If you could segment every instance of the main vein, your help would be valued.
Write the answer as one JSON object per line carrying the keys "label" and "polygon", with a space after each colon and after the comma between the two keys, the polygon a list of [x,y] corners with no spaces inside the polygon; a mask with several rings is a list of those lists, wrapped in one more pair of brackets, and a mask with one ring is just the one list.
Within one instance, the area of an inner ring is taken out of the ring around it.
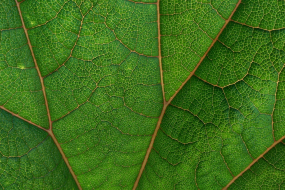
{"label": "main vein", "polygon": [[183,87],[191,78],[194,74],[213,46],[218,40],[219,37],[228,24],[231,20],[232,17],[239,6],[241,2],[241,0],[239,0],[234,9],[229,17],[225,22],[223,26],[207,50],[201,58],[198,63],[194,69],[189,75],[187,78],[181,85],[171,98],[167,101],[165,99],[164,85],[162,63],[161,49],[161,45],[160,22],[160,18],[159,1],[161,0],[157,0],[157,5],[158,29],[158,35],[159,55],[159,61],[160,69],[161,81],[163,96],[164,105],[160,115],[154,132],[148,148],[143,162],[137,178],[134,184],[133,189],[134,190],[137,188],[139,181],[144,170],[154,143],[156,136],[161,124],[162,119],[168,106],[171,102],[176,96]]}
{"label": "main vein", "polygon": [[42,78],[37,62],[37,61],[34,54],[31,43],[29,37],[28,32],[23,19],[22,13],[20,7],[20,2],[19,2],[16,0],[15,0],[18,10],[22,24],[22,26],[24,30],[27,40],[30,51],[35,65],[35,67],[39,76],[41,85],[46,107],[48,119],[49,121],[49,127],[51,130],[52,126],[52,122],[48,105],[47,97],[46,95],[45,88],[43,80],[43,76]]}
{"label": "main vein", "polygon": [[[67,158],[64,153],[54,134],[53,135],[52,126],[52,122],[47,98],[44,84],[42,75],[38,66],[37,61],[35,57],[31,43],[29,38],[28,31],[25,25],[20,7],[20,3],[22,3],[15,0],[19,14],[22,24],[23,29],[25,33],[29,48],[35,65],[35,67],[39,76],[43,94],[45,102],[46,109],[49,122],[49,128],[48,130],[44,129],[49,134],[52,138],[55,144],[59,150],[62,156],[62,157],[66,164],[78,187],[80,190],[82,189],[75,174],[70,165]],[[42,129],[43,129],[43,128],[30,122],[28,123],[30,123]],[[12,114],[14,115],[20,118],[18,115]]]}

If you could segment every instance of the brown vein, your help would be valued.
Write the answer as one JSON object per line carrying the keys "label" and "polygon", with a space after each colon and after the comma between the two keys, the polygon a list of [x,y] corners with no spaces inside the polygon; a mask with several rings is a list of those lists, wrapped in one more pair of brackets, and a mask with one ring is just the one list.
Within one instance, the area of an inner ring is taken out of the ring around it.
{"label": "brown vein", "polygon": [[24,118],[17,114],[16,114],[2,106],[0,106],[0,110],[1,109],[7,112],[20,119],[25,121],[26,122],[35,126],[47,132],[48,132],[48,129],[46,129],[36,124],[31,121]]}
{"label": "brown vein", "polygon": [[163,98],[164,106],[166,103],[164,88],[163,72],[162,63],[161,48],[161,39],[160,24],[160,17],[159,4],[159,0],[157,2],[157,16],[158,32],[158,43],[159,57],[158,55],[159,61],[160,72],[161,82],[162,90]]}
{"label": "brown vein", "polygon": [[133,190],[135,190],[137,187],[140,179],[145,167],[151,151],[153,146],[154,141],[160,126],[163,116],[168,105],[165,99],[164,85],[163,80],[163,71],[162,67],[161,50],[161,43],[160,24],[160,18],[159,1],[161,0],[157,0],[157,15],[158,33],[158,39],[159,57],[158,55],[159,60],[160,72],[161,82],[163,97],[163,101],[164,105],[161,113],[158,120],[157,125],[151,139],[151,141],[147,150],[145,157],[138,175],[133,187]]}
{"label": "brown vein", "polygon": [[259,159],[263,158],[263,156],[278,144],[278,143],[283,142],[281,141],[285,139],[285,136],[284,136],[281,138],[277,141],[276,141],[268,148],[258,157],[251,162],[246,168],[231,180],[222,190],[227,190],[230,185],[234,183],[237,178],[238,178],[255,164]]}
{"label": "brown vein", "polygon": [[203,60],[204,60],[206,56],[213,46],[218,40],[219,37],[228,24],[231,20],[232,17],[239,6],[241,2],[241,0],[239,0],[234,9],[229,17],[225,22],[223,26],[207,50],[201,58],[200,60],[194,69],[187,78],[181,85],[171,98],[167,101],[165,99],[164,87],[163,78],[163,74],[161,58],[161,45],[160,24],[160,15],[159,4],[160,0],[157,0],[157,5],[158,29],[159,55],[159,61],[161,78],[161,82],[163,94],[164,104],[161,114],[158,120],[157,125],[153,134],[143,162],[137,178],[134,184],[133,189],[134,190],[137,188],[140,178],[143,172],[149,157],[151,151],[153,147],[154,141],[156,137],[158,131],[160,127],[161,122],[167,107],[183,87],[191,78],[200,65]]}
{"label": "brown vein", "polygon": [[283,28],[281,27],[282,28],[272,29],[268,29],[262,28],[258,26],[254,26],[248,25],[244,23],[239,22],[234,20],[231,20],[231,21],[241,25],[249,27],[254,29],[258,29],[270,32],[272,31],[285,29],[283,26]]}
{"label": "brown vein", "polygon": [[65,162],[68,168],[76,183],[79,189],[79,190],[83,190],[82,189],[78,180],[68,161],[68,160],[63,151],[55,136],[51,130],[48,130],[48,134],[50,135],[54,142],[61,154],[63,159]]}
{"label": "brown vein", "polygon": [[[45,129],[52,138],[54,142],[59,150],[62,156],[62,157],[66,164],[75,181],[77,185],[80,190],[82,189],[78,181],[76,176],[71,167],[60,145],[54,135],[52,131],[52,122],[48,105],[47,97],[46,95],[45,88],[42,75],[41,76],[40,70],[38,66],[37,61],[34,54],[31,43],[29,38],[28,31],[25,25],[20,7],[20,2],[19,2],[16,0],[15,0],[19,14],[22,24],[23,29],[25,33],[29,47],[34,63],[39,76],[42,88],[44,98],[49,122],[49,129],[47,130]],[[38,127],[40,127],[23,118],[20,119],[22,119]],[[17,115],[10,112],[10,111],[8,112],[12,114],[15,116],[20,118],[20,116]]]}
{"label": "brown vein", "polygon": [[225,20],[225,22],[223,26],[207,50],[201,58],[200,60],[194,69],[187,78],[178,89],[174,94],[169,100],[168,102],[171,102],[174,98],[179,92],[183,87],[191,78],[194,74],[200,65],[207,55],[208,53],[216,42],[217,42],[219,37],[228,24],[230,22],[233,15],[239,6],[241,2],[241,0],[239,0],[231,14],[227,20]]}
{"label": "brown vein", "polygon": [[137,4],[156,4],[158,3],[154,3],[142,2],[138,2],[131,0],[127,0],[127,1]]}
{"label": "brown vein", "polygon": [[18,10],[19,14],[22,24],[23,29],[25,33],[28,43],[29,48],[35,65],[35,67],[39,76],[42,88],[44,98],[47,111],[48,118],[49,122],[49,126],[50,128],[52,127],[52,123],[50,115],[49,106],[48,108],[48,103],[46,95],[44,83],[36,60],[35,57],[30,40],[29,38],[27,29],[24,22],[20,7],[20,3],[16,0],[15,0]]}
{"label": "brown vein", "polygon": [[150,142],[149,147],[147,150],[143,163],[137,178],[133,187],[133,190],[135,190],[137,187],[141,176],[144,170],[149,157],[151,151],[153,147],[154,141],[158,131],[164,114],[168,105],[167,103],[166,105],[164,105],[160,116],[158,120],[157,125],[154,132],[152,136],[152,138]]}

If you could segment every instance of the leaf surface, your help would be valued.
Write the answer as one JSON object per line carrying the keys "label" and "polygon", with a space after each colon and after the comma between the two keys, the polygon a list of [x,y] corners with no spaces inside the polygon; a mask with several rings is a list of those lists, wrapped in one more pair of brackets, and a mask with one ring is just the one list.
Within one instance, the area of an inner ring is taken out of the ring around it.
{"label": "leaf surface", "polygon": [[0,145],[1,154],[0,163],[0,184],[3,189],[74,189],[78,189],[75,182],[66,165],[60,153],[48,133],[18,118],[3,110],[0,110],[0,124],[1,128]]}
{"label": "leaf surface", "polygon": [[202,1],[196,0],[194,1],[160,1],[160,17],[161,51],[165,97],[167,101],[169,100],[191,73],[216,37],[235,7],[238,1],[238,0],[225,1],[223,0],[210,2],[211,1]]}
{"label": "leaf surface", "polygon": [[[251,26],[247,24],[250,20],[254,20],[257,16],[255,12],[251,12],[250,7],[258,7],[256,1],[242,1],[241,5],[234,14],[233,19],[226,27],[195,73],[179,92],[167,108],[147,163],[139,184],[139,189],[219,189],[230,186],[230,189],[280,189],[284,179],[282,169],[276,168],[265,158],[273,154],[274,144],[284,139],[283,110],[283,100],[284,62],[284,31],[279,23],[269,29],[261,25],[266,20],[271,23],[279,19],[275,17],[270,18],[263,16],[258,23],[261,27]],[[245,23],[239,23],[239,18],[249,15]],[[276,153],[275,157],[277,163],[283,154]],[[261,4],[262,9],[267,10],[266,4]],[[281,6],[279,2],[271,8]],[[277,149],[282,149],[282,145],[278,144]],[[271,149],[264,157],[263,155],[267,150]],[[285,164],[280,160],[279,165]],[[268,179],[264,183],[265,175]],[[233,182],[232,186],[226,185]],[[272,177],[273,172],[276,177]]]}
{"label": "leaf surface", "polygon": [[36,0],[4,0],[0,4],[0,120],[1,137],[0,150],[2,157],[0,183],[4,189],[187,189],[282,189],[284,177],[283,142],[285,136],[283,96],[285,75],[283,70],[285,59],[284,1],[266,2],[243,0],[196,0],[192,1],[148,0],[58,0],[52,1]]}
{"label": "leaf surface", "polygon": [[283,143],[279,143],[266,154],[248,170],[227,189],[280,189],[284,189],[285,186],[284,181],[284,145]]}
{"label": "leaf surface", "polygon": [[14,0],[5,0],[1,3],[0,20],[0,78],[0,105],[21,116],[45,128],[48,128],[48,121],[47,112],[45,106],[43,94],[40,82],[27,41],[24,30],[23,30],[20,17]]}

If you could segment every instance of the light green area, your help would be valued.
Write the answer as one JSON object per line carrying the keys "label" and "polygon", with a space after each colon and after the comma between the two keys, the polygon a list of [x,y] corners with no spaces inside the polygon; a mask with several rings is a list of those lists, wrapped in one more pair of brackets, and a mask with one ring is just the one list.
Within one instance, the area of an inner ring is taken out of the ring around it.
{"label": "light green area", "polygon": [[[35,28],[28,31],[28,32],[36,59],[41,72],[42,76],[45,76],[56,69],[66,61],[70,55],[74,45],[77,40],[80,28],[81,22],[82,17],[79,9],[73,1],[69,1],[64,4],[60,10],[53,19],[48,19],[36,22],[31,18],[29,21],[37,23],[39,22],[44,25]],[[28,17],[29,18],[25,11],[31,14],[33,12],[28,10],[39,5],[31,5],[31,3],[37,3],[32,1],[26,1],[21,5],[21,9],[23,13],[23,18]],[[43,15],[39,16],[33,16],[40,20],[45,18]],[[27,28],[38,25],[32,25],[30,26],[28,21],[25,22]],[[47,9],[48,11],[48,15],[52,13],[51,9]],[[49,1],[54,3],[55,5],[59,6],[55,1]],[[42,2],[46,7],[49,3]],[[44,14],[40,12],[39,14]]]}
{"label": "light green area", "polygon": [[185,1],[181,0],[177,1],[161,0],[160,3],[160,13],[161,45],[161,50],[163,71],[164,87],[166,100],[168,100],[176,91],[191,73],[211,44],[213,40],[217,35],[234,8],[238,0],[214,0],[216,1],[205,0]]}
{"label": "light green area", "polygon": [[0,186],[4,189],[48,189],[73,190],[78,189],[76,184],[59,151],[50,136],[44,131],[0,109]]}
{"label": "light green area", "polygon": [[48,119],[41,86],[37,71],[34,64],[24,31],[22,28],[16,29],[22,25],[16,5],[14,1],[10,0],[6,0],[0,3],[0,93],[0,105],[13,112],[33,122],[46,128],[48,128]]}
{"label": "light green area", "polygon": [[[227,185],[233,177],[237,175],[277,140],[285,135],[284,124],[284,75],[283,68],[285,60],[284,53],[284,30],[272,31],[257,29],[230,22],[202,63],[193,77],[187,82],[168,107],[164,116],[147,164],[139,184],[139,189],[221,189]],[[235,189],[278,189],[283,182],[285,173],[283,169],[276,168],[261,159],[254,167],[254,171],[249,171],[239,179],[239,185]],[[282,154],[276,153],[276,157],[281,158]]]}
{"label": "light green area", "polygon": [[64,118],[54,123],[54,132],[78,179],[83,189],[116,189],[120,187],[124,189],[131,189],[135,181],[143,160],[156,124],[157,119],[148,119],[133,112],[127,108],[123,107],[107,112],[103,112],[103,110],[90,103],[86,103]]}
{"label": "light green area", "polygon": [[[96,1],[66,0],[51,1],[47,2],[42,0],[32,1],[22,1],[20,7],[38,65],[44,80],[50,113],[53,121],[53,130],[65,154],[83,189],[91,189],[95,188],[110,189],[121,187],[125,189],[131,189],[139,171],[163,105],[158,56],[157,5],[153,4],[136,3],[125,0]],[[44,99],[40,97],[30,97],[24,94],[9,95],[14,92],[6,89],[28,91],[32,93],[40,93],[41,85],[27,43],[23,29],[16,29],[17,34],[9,34],[15,30],[3,30],[5,39],[1,36],[6,51],[3,55],[3,62],[0,69],[7,69],[6,73],[1,75],[1,79],[7,82],[2,86],[6,87],[0,95],[10,101],[4,106],[41,126],[45,125],[32,120],[29,116],[35,112],[42,116],[47,116],[46,111],[43,113],[39,111],[41,102],[45,111]],[[13,79],[11,73],[14,68],[18,73]],[[11,54],[17,47],[17,55],[11,56],[5,56]],[[12,40],[13,35],[15,43],[8,43],[8,36]],[[65,182],[62,178],[64,174],[59,174],[58,180]],[[23,110],[24,106],[29,107],[29,111]],[[26,113],[21,115],[17,109]],[[18,96],[17,102],[11,101]],[[16,82],[23,84],[21,88]],[[64,173],[64,168],[58,170]],[[37,99],[37,104],[32,102]],[[15,87],[11,88],[11,82]],[[14,2],[13,7],[17,8]]]}
{"label": "light green area", "polygon": [[273,1],[269,1],[249,0],[242,0],[242,2],[240,5],[232,18],[234,20],[251,26],[269,30],[276,29],[280,29],[285,27],[285,1],[281,0]]}
{"label": "light green area", "polygon": [[[155,4],[136,3],[124,0],[100,1],[44,1],[40,0],[34,1],[22,1],[20,7],[38,65],[44,80],[52,120],[57,121],[53,123],[53,130],[76,175],[83,189],[91,189],[95,188],[110,189],[121,187],[125,189],[131,189],[139,171],[163,105],[158,56],[157,8]],[[1,31],[1,69],[1,95],[2,105],[25,118],[44,127],[48,124],[46,111],[40,83],[27,42],[23,28],[10,30],[13,24],[11,20],[9,30]],[[67,170],[58,166],[59,176],[48,185],[67,183],[64,177]],[[46,118],[45,123],[37,118],[35,113]],[[5,11],[10,7],[17,9],[15,3],[11,3]],[[37,188],[44,188],[57,189],[57,187],[42,187],[33,185]],[[21,21],[19,26],[14,23],[13,27],[21,27]],[[30,166],[27,170],[31,170],[34,166]],[[37,185],[42,185],[39,181]],[[54,150],[45,150],[50,152]]]}
{"label": "light green area", "polygon": [[[117,65],[113,65],[110,63],[103,62],[104,58],[93,61],[84,61],[72,58],[68,61],[66,65],[45,79],[49,102],[54,103],[56,109],[51,109],[53,120],[55,113],[62,114],[58,111],[72,111],[67,116],[53,123],[53,130],[75,173],[83,189],[101,188],[102,189],[113,189],[121,186],[127,189],[131,189],[139,171],[155,127],[162,107],[162,98],[159,74],[159,66],[157,58],[148,58],[144,56],[140,56],[135,53],[128,53],[123,62]],[[124,47],[116,41],[115,43],[124,51]],[[64,107],[69,106],[75,105],[73,107]]]}
{"label": "light green area", "polygon": [[[69,0],[56,0],[50,1],[40,0],[36,0],[34,1],[23,1],[20,6],[25,24],[26,27],[29,28],[36,27],[36,26],[45,24],[48,21],[50,21],[57,17],[59,12]],[[65,18],[68,20],[73,18],[68,17],[70,18]]]}
{"label": "light green area", "polygon": [[[53,130],[75,173],[83,189],[90,189],[94,188],[111,189],[122,186],[129,190],[133,185],[139,171],[159,116],[162,108],[162,97],[159,74],[159,66],[157,58],[149,58],[144,56],[140,56],[135,53],[129,53],[122,45],[117,42],[112,42],[118,45],[119,52],[127,52],[126,57],[122,57],[123,62],[116,65],[104,61],[104,55],[95,61],[84,61],[73,58],[69,59],[66,65],[53,74],[47,77],[45,81],[49,102],[54,103],[56,109],[51,109],[52,115],[52,119],[57,116],[52,113],[64,114],[69,110],[71,113],[53,124]],[[112,54],[112,50],[106,53]]]}
{"label": "light green area", "polygon": [[[26,23],[34,23],[32,24],[26,24],[27,28],[34,28],[29,30],[29,34],[36,58],[43,76],[49,75],[68,61],[72,57],[78,58],[91,61],[100,57],[112,48],[116,47],[110,42],[119,43],[131,51],[148,56],[158,56],[157,23],[157,17],[156,13],[157,9],[155,4],[145,4],[135,3],[125,0],[100,0],[92,2],[86,1],[59,1],[61,2],[52,1],[45,4],[45,1],[39,0],[42,3],[35,1],[26,1],[20,6]],[[48,10],[48,12],[34,10],[36,6]],[[120,55],[111,55],[116,57],[111,58],[121,62]],[[47,7],[53,7],[49,10]],[[119,51],[119,54],[124,53]]]}
{"label": "light green area", "polygon": [[[53,121],[53,131],[70,163],[83,189],[112,189],[120,187],[131,190],[139,171],[163,105],[158,56],[157,23],[156,4],[148,4],[136,3],[124,0],[108,1],[103,0],[87,4],[83,8],[80,2],[70,1],[63,2],[61,9],[49,20],[47,16],[45,20],[38,19],[35,25],[28,25],[28,27],[36,27],[29,30],[29,35],[41,72],[45,76],[44,80],[51,117]],[[31,21],[39,17],[30,10],[33,6],[31,1],[26,1],[21,8],[25,18]]]}
{"label": "light green area", "polygon": [[248,170],[233,183],[228,189],[231,190],[253,190],[251,189],[261,190],[265,189],[276,190],[284,189],[285,187],[284,178],[285,180],[285,159],[284,161],[285,148],[283,143],[279,143],[259,160]]}

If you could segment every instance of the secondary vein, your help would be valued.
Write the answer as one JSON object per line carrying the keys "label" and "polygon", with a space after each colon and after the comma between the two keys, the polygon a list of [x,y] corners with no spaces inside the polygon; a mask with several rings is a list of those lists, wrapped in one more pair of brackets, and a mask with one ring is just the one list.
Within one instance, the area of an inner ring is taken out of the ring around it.
{"label": "secondary vein", "polygon": [[40,70],[38,66],[37,61],[34,54],[31,43],[29,38],[28,31],[25,25],[22,14],[20,7],[20,3],[16,0],[15,0],[18,10],[22,24],[23,29],[25,33],[29,48],[35,65],[35,67],[39,76],[44,98],[47,112],[47,114],[49,122],[49,127],[51,130],[52,126],[52,122],[48,105],[47,97],[46,95],[45,88],[43,80],[43,77],[41,75]]}
{"label": "secondary vein", "polygon": [[183,87],[191,78],[194,74],[206,56],[213,46],[218,40],[219,37],[228,24],[231,20],[232,17],[239,6],[241,2],[241,0],[239,0],[234,9],[229,17],[225,22],[223,26],[207,50],[201,58],[198,63],[194,69],[187,78],[178,89],[171,98],[167,101],[165,99],[164,87],[163,76],[162,64],[161,59],[162,61],[161,52],[161,47],[160,36],[161,38],[160,31],[160,15],[159,4],[159,0],[157,0],[157,7],[158,23],[158,27],[159,57],[159,61],[161,77],[161,82],[163,94],[164,105],[161,113],[158,120],[157,125],[154,132],[148,148],[143,162],[140,171],[133,187],[133,190],[137,188],[140,178],[143,172],[147,162],[155,140],[156,136],[161,124],[162,119],[168,106],[178,93]]}
{"label": "secondary vein", "polygon": [[48,106],[48,102],[47,98],[44,84],[42,75],[38,66],[37,61],[35,57],[31,43],[29,38],[28,31],[25,25],[20,7],[20,3],[22,3],[15,0],[18,10],[19,14],[22,24],[23,29],[25,33],[30,51],[35,65],[35,67],[39,76],[45,102],[47,113],[48,118],[49,122],[49,129],[45,131],[49,132],[48,133],[52,138],[55,144],[59,150],[62,156],[62,157],[66,164],[78,187],[80,190],[82,189],[76,176],[70,165],[66,156],[65,155],[52,130],[52,122],[50,114],[50,111]]}

